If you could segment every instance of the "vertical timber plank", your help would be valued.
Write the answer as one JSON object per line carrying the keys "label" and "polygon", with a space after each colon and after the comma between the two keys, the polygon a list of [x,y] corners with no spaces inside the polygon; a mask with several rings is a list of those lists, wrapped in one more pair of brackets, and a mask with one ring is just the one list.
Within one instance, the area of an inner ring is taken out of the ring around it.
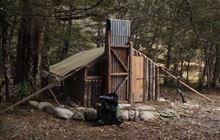
{"label": "vertical timber plank", "polygon": [[[86,68],[82,71],[84,71],[84,84],[83,82],[84,88],[82,89],[84,89],[83,93],[85,94],[83,95],[84,97],[83,96],[84,100],[83,101],[84,103],[83,104],[85,108],[87,105],[87,98],[88,94],[87,90],[88,92],[87,85],[87,79],[86,81],[87,77],[87,74],[88,70]],[[81,94],[81,96],[82,96],[82,95]]]}
{"label": "vertical timber plank", "polygon": [[151,99],[152,87],[152,82],[151,84],[152,80],[152,70],[151,61],[149,61],[148,65],[149,71],[149,75],[148,80],[149,78],[148,84],[149,82],[148,86],[149,84],[148,93],[148,101],[152,100]]}
{"label": "vertical timber plank", "polygon": [[145,101],[146,103],[148,99],[149,89],[149,67],[148,62],[149,62],[147,58],[145,58],[145,65],[144,63],[145,67],[145,80],[144,78],[145,86],[145,93],[144,91],[145,97]]}
{"label": "vertical timber plank", "polygon": [[155,101],[157,101],[157,99],[160,93],[160,80],[159,82],[160,78],[159,80],[160,76],[159,78],[160,74],[159,76],[159,69],[157,65],[156,67],[156,94]]}
{"label": "vertical timber plank", "polygon": [[112,60],[111,51],[111,33],[108,29],[107,34],[107,46],[108,60],[108,67],[107,65],[108,69],[108,83],[107,81],[108,87],[107,86],[108,90],[107,90],[109,94],[112,90],[112,88],[111,84],[112,86],[111,81],[111,72],[112,64],[111,60],[112,62],[111,58]]}
{"label": "vertical timber plank", "polygon": [[129,55],[129,82],[128,87],[129,85],[129,89],[128,93],[130,94],[127,94],[129,98],[129,103],[131,104],[133,100],[134,97],[132,97],[133,95],[133,87],[132,87],[135,81],[134,82],[133,75],[133,71],[132,73],[133,68],[132,63],[133,65],[132,55],[133,57],[133,42],[129,42],[129,53],[128,51]]}
{"label": "vertical timber plank", "polygon": [[156,79],[155,74],[155,64],[152,62],[151,61],[152,65],[152,101],[156,100],[155,99],[155,77]]}

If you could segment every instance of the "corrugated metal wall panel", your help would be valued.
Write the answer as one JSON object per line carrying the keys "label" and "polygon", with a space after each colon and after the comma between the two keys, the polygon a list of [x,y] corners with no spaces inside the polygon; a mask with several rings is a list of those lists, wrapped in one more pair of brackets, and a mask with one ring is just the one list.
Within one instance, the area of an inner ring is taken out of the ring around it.
{"label": "corrugated metal wall panel", "polygon": [[109,19],[111,34],[111,45],[116,45],[114,46],[121,45],[128,45],[128,43],[130,35],[130,21],[126,20],[125,20]]}

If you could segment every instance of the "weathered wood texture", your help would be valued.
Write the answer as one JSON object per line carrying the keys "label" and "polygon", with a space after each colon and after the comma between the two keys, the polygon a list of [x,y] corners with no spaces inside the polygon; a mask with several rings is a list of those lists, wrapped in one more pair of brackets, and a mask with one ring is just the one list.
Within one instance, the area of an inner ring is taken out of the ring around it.
{"label": "weathered wood texture", "polygon": [[130,66],[131,66],[130,62],[131,56],[131,46],[128,41],[129,41],[130,31],[130,24],[128,21],[118,20],[107,20],[106,49],[107,59],[108,65],[107,63],[108,70],[107,79],[108,83],[107,85],[108,93],[114,92],[118,94],[120,102],[121,101],[129,101],[130,97]]}
{"label": "weathered wood texture", "polygon": [[133,73],[132,78],[133,76],[133,87],[134,101],[137,102],[138,102],[157,101],[157,97],[158,97],[160,92],[159,79],[159,70],[157,65],[150,59],[140,52],[135,50],[132,51],[134,51],[133,62],[133,70],[132,68]]}
{"label": "weathered wood texture", "polygon": [[133,56],[133,64],[132,62],[133,70],[132,68],[133,73],[132,78],[133,76],[133,82],[135,82],[131,85],[133,86],[134,100],[136,102],[143,102],[144,98],[144,57],[140,56]]}
{"label": "weathered wood texture", "polygon": [[85,82],[85,80],[84,82],[86,72],[87,72],[85,68],[82,69],[75,74],[69,77],[64,80],[64,84],[65,94],[69,96],[75,100],[80,103],[80,105],[86,106],[86,104],[85,100],[86,100],[84,96],[84,92],[85,86],[84,88]]}
{"label": "weathered wood texture", "polygon": [[86,94],[87,98],[87,106],[90,107],[95,107],[96,104],[99,98],[100,95],[101,97],[103,89],[102,82],[102,80],[100,79],[96,79],[98,80],[86,80],[86,91],[85,89],[87,96]]}

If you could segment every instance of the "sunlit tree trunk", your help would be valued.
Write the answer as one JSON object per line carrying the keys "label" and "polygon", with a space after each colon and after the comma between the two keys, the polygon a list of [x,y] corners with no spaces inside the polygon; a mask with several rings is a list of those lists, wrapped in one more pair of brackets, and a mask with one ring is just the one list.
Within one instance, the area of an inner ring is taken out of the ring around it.
{"label": "sunlit tree trunk", "polygon": [[216,45],[215,47],[216,51],[216,54],[215,67],[213,75],[212,87],[217,87],[217,83],[219,82],[220,76],[220,45]]}

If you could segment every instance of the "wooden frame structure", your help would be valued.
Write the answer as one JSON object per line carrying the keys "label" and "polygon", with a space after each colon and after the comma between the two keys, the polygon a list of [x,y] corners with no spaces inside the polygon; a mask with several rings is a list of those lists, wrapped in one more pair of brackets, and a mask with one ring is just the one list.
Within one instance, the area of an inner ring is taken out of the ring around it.
{"label": "wooden frame structure", "polygon": [[107,57],[107,87],[108,94],[112,92],[117,93],[121,102],[128,102],[130,98],[130,94],[131,88],[130,90],[131,84],[131,72],[131,45],[129,44],[130,30],[130,21],[124,20],[107,19],[106,36],[106,50],[105,54]]}

